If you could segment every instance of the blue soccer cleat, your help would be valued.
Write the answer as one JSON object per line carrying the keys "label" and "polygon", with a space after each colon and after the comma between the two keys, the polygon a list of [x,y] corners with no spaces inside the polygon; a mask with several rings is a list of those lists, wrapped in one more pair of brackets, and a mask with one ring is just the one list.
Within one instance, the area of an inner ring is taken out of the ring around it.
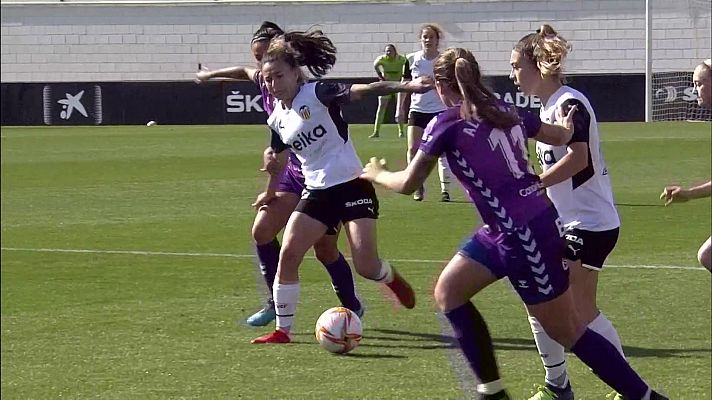
{"label": "blue soccer cleat", "polygon": [[250,316],[246,321],[247,325],[255,327],[260,327],[265,326],[274,321],[276,317],[276,313],[273,305],[267,305],[262,309]]}

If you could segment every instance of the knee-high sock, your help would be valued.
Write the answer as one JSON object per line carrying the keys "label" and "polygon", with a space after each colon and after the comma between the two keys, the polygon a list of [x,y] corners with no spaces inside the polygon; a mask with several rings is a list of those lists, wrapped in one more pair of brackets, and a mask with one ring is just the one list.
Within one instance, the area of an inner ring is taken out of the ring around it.
{"label": "knee-high sock", "polygon": [[650,388],[632,368],[611,342],[587,327],[584,333],[572,347],[571,351],[583,362],[604,382],[628,399],[644,399],[650,396]]}
{"label": "knee-high sock", "polygon": [[338,259],[325,267],[331,278],[332,286],[342,305],[347,308],[355,312],[359,311],[361,304],[356,295],[355,284],[350,266],[341,252]]}
{"label": "knee-high sock", "polygon": [[538,350],[544,366],[546,374],[545,379],[546,383],[559,388],[565,388],[568,382],[566,359],[565,351],[564,347],[550,337],[548,335],[535,317],[530,316],[529,321],[536,344]]}
{"label": "knee-high sock", "polygon": [[588,328],[598,333],[605,338],[614,345],[621,355],[625,356],[622,346],[621,341],[616,329],[611,322],[603,313],[599,313],[599,314],[590,324],[589,322]]}
{"label": "knee-high sock", "polygon": [[276,281],[274,285],[274,297],[276,316],[276,327],[282,331],[289,332],[292,326],[295,313],[299,298],[300,290],[300,283],[286,284],[282,284]]}
{"label": "knee-high sock", "polygon": [[496,361],[491,337],[484,319],[472,302],[468,302],[450,311],[445,314],[453,328],[454,334],[470,367],[482,383],[478,388],[478,392],[485,394],[494,394],[503,390]]}
{"label": "knee-high sock", "polygon": [[441,192],[450,192],[451,173],[447,161],[443,155],[438,160],[438,171],[440,179]]}
{"label": "knee-high sock", "polygon": [[261,273],[268,288],[269,294],[269,302],[273,302],[273,287],[278,266],[280,247],[279,241],[276,238],[272,241],[265,244],[255,246],[257,256],[259,261]]}

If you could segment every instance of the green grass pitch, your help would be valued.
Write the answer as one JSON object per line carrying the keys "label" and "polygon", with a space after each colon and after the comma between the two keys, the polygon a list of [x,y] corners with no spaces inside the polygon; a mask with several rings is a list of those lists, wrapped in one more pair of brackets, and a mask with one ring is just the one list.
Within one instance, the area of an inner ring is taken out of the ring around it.
{"label": "green grass pitch", "polygon": [[[458,189],[451,204],[438,203],[437,177],[428,180],[429,196],[423,204],[379,189],[382,217],[379,223],[379,250],[416,286],[419,305],[412,311],[396,310],[373,284],[358,277],[357,285],[368,304],[363,343],[349,356],[335,356],[320,349],[313,336],[313,324],[322,311],[337,304],[322,266],[310,258],[301,266],[302,292],[296,323],[296,344],[284,346],[254,346],[249,340],[270,330],[244,327],[240,322],[259,307],[261,298],[251,246],[250,229],[255,212],[249,207],[265,180],[258,170],[267,137],[265,126],[142,126],[134,127],[2,127],[2,296],[2,399],[470,399],[471,382],[441,324],[432,302],[432,283],[444,264],[478,223],[476,213]],[[696,184],[710,179],[710,123],[706,123],[602,124],[603,145],[623,223],[620,241],[600,279],[600,306],[617,327],[632,365],[653,385],[676,399],[710,399],[712,366],[710,274],[697,268],[696,249],[710,234],[710,199],[664,208],[657,197],[666,183]],[[543,382],[543,372],[522,306],[508,285],[498,282],[475,299],[492,331],[504,380],[515,399],[526,398],[534,384]],[[383,128],[380,140],[369,140],[370,126],[351,126],[361,159],[385,155],[393,168],[405,165],[405,144],[392,125]],[[574,357],[570,357],[570,374],[579,399],[602,399],[609,390]]]}

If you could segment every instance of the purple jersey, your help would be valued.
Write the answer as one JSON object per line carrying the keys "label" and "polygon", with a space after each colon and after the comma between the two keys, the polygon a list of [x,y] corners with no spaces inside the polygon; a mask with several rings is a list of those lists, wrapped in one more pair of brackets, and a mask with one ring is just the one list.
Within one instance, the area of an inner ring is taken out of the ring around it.
{"label": "purple jersey", "polygon": [[524,225],[551,206],[549,200],[539,186],[540,181],[528,162],[527,137],[535,136],[542,122],[534,115],[522,115],[522,123],[506,130],[496,129],[487,121],[474,119],[467,121],[461,119],[459,105],[448,109],[433,119],[428,125],[424,133],[420,147],[423,152],[436,157],[445,154],[450,167],[455,175],[462,184],[481,215],[483,221],[495,230],[506,232],[512,231]]}
{"label": "purple jersey", "polygon": [[[258,86],[261,92],[263,108],[268,115],[270,115],[274,108],[275,99],[268,90],[261,72],[258,70],[254,76],[254,81]],[[288,164],[284,173],[287,173],[302,183],[302,190],[304,185],[304,177],[301,170],[301,163],[294,153],[290,151]]]}

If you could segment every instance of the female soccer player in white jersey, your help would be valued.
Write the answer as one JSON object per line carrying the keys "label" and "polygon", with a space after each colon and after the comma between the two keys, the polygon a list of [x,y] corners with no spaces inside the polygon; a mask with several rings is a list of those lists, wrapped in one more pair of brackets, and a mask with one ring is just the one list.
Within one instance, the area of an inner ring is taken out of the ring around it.
{"label": "female soccer player in white jersey", "polygon": [[[698,96],[697,101],[700,106],[708,108],[712,108],[712,59],[707,59],[696,67],[693,73],[693,84]],[[712,181],[698,186],[686,189],[676,185],[665,187],[660,197],[661,199],[665,200],[665,206],[677,202],[683,202],[694,199],[708,197],[712,196]],[[712,273],[712,237],[709,237],[698,250],[698,262]]]}
{"label": "female soccer player in white jersey", "polygon": [[[537,32],[524,36],[516,45],[511,54],[511,78],[525,95],[535,95],[541,99],[540,119],[545,122],[555,122],[557,109],[578,106],[574,117],[575,133],[565,146],[553,146],[540,142],[536,144],[537,157],[543,169],[540,179],[561,217],[566,229],[566,264],[570,270],[572,292],[579,315],[589,328],[604,336],[622,353],[621,343],[615,328],[597,306],[596,299],[598,276],[607,257],[614,248],[618,238],[620,222],[614,201],[608,171],[602,154],[596,117],[588,100],[583,94],[562,83],[563,63],[571,47],[550,25],[543,25]],[[530,400],[556,399],[573,400],[573,394],[566,370],[566,360],[563,347],[549,336],[535,316],[529,316],[530,324],[546,370],[546,385],[538,388],[537,392]]]}
{"label": "female soccer player in white jersey", "polygon": [[[300,161],[291,153],[286,167],[279,177],[280,181],[272,199],[259,207],[252,228],[252,233],[261,271],[269,292],[269,297],[265,306],[247,319],[246,324],[253,326],[265,326],[276,318],[272,290],[277,270],[280,246],[276,236],[285,226],[290,215],[295,208],[305,187]],[[313,245],[316,257],[325,267],[331,278],[332,286],[343,306],[355,312],[362,317],[364,310],[356,294],[353,278],[349,264],[337,248],[338,231],[331,235],[325,235]],[[259,68],[261,60],[269,45],[270,40],[285,33],[279,26],[266,20],[254,34],[251,43],[251,49],[258,67],[232,67],[213,71],[201,70],[196,75],[196,80],[200,82],[215,78],[230,78],[238,80],[250,80],[256,83],[261,91],[264,110],[270,115],[272,111],[274,99],[267,90]],[[271,157],[271,151],[267,151],[265,157]]]}
{"label": "female soccer player in white jersey", "polygon": [[605,382],[632,400],[663,398],[649,388],[612,344],[591,329],[578,317],[568,285],[568,271],[561,265],[565,247],[562,228],[557,212],[541,188],[541,182],[528,163],[526,137],[552,137],[552,129],[560,131],[559,136],[563,143],[570,138],[575,108],[561,120],[566,129],[546,124],[535,116],[525,113],[521,121],[513,109],[503,104],[482,84],[479,66],[473,55],[465,49],[447,49],[436,61],[434,69],[437,93],[449,108],[430,122],[421,140],[420,149],[406,170],[392,173],[384,169],[385,162],[372,158],[362,176],[397,192],[409,194],[423,183],[441,155],[447,155],[454,174],[464,187],[485,223],[449,262],[438,279],[435,289],[435,300],[450,322],[463,354],[480,382],[476,388],[485,400],[509,399],[499,375],[490,334],[482,316],[470,299],[498,279],[508,277],[531,315],[537,316],[549,332],[570,349]]}
{"label": "female soccer player in white jersey", "polygon": [[[408,144],[407,159],[409,163],[417,152],[420,139],[426,126],[432,119],[446,108],[434,90],[421,94],[401,95],[401,100],[399,115],[408,115],[407,140]],[[432,23],[421,26],[420,37],[422,50],[406,55],[407,62],[404,66],[403,78],[404,82],[422,76],[432,76],[433,62],[440,54],[438,47],[443,34],[442,29]],[[441,189],[441,201],[450,202],[450,169],[444,157],[439,160],[438,167]],[[419,188],[413,195],[414,200],[422,201],[424,197],[424,188]],[[409,103],[409,110],[404,109]]]}
{"label": "female soccer player in white jersey", "polygon": [[[272,147],[281,164],[285,163],[290,149],[301,160],[306,188],[285,229],[283,246],[280,253],[278,272],[274,285],[274,296],[277,313],[276,331],[253,340],[253,343],[290,343],[290,332],[300,293],[298,269],[307,250],[327,232],[332,232],[342,223],[351,248],[354,266],[357,272],[366,278],[386,285],[406,308],[415,307],[415,296],[411,287],[385,260],[379,260],[376,237],[376,222],[380,205],[370,182],[359,178],[362,167],[349,136],[348,126],[342,117],[341,106],[368,95],[382,95],[398,92],[423,92],[431,89],[433,84],[421,79],[406,83],[385,81],[364,85],[346,85],[322,81],[306,82],[301,67],[305,67],[317,78],[322,77],[336,62],[336,49],[330,40],[319,31],[305,32],[289,32],[273,40],[263,58],[261,72],[268,90],[276,99],[273,111],[267,122],[273,130]],[[273,196],[277,181],[272,178],[266,192],[258,199],[258,205]]]}

